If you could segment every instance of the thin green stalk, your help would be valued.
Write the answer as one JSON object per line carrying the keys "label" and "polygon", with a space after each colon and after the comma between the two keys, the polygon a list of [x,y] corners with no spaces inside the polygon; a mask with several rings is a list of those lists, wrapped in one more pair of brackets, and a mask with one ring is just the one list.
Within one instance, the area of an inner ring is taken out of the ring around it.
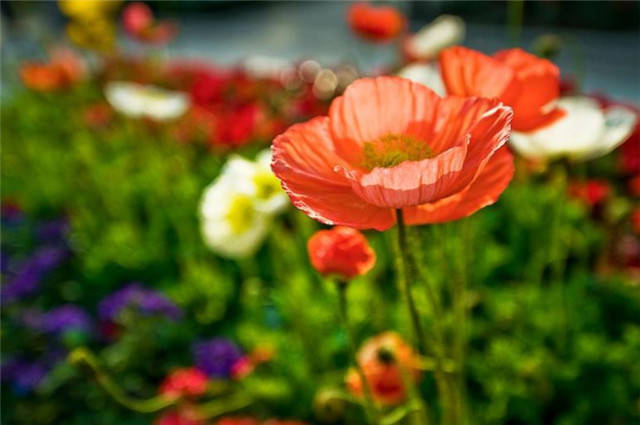
{"label": "thin green stalk", "polygon": [[401,209],[396,210],[398,232],[396,248],[396,264],[398,272],[398,284],[404,303],[406,304],[415,342],[421,354],[425,354],[425,336],[422,328],[420,318],[411,291],[411,284],[415,279],[412,267],[409,262],[409,252],[407,242],[406,227],[404,221],[403,213]]}
{"label": "thin green stalk", "polygon": [[128,408],[137,412],[144,413],[151,413],[156,412],[173,405],[177,403],[178,399],[161,396],[157,396],[149,399],[137,399],[129,397],[111,378],[111,377],[102,371],[94,354],[89,350],[85,348],[77,348],[70,353],[68,357],[70,364],[87,366],[93,374],[98,383],[115,401]]}
{"label": "thin green stalk", "polygon": [[568,251],[567,242],[564,237],[566,229],[567,223],[565,219],[566,215],[564,209],[568,184],[567,185],[569,163],[564,162],[557,165],[554,182],[557,187],[557,197],[555,198],[554,213],[552,229],[552,243],[555,249],[550,250],[553,256],[551,259],[551,282],[557,294],[559,303],[560,326],[558,328],[557,341],[560,352],[564,353],[566,349],[568,329],[568,313],[566,289],[564,280],[568,255]]}
{"label": "thin green stalk", "polygon": [[521,44],[522,32],[524,17],[524,0],[509,0],[507,4],[507,27],[510,41],[513,46],[518,46]]}
{"label": "thin green stalk", "polygon": [[377,425],[379,420],[379,415],[378,410],[372,395],[372,391],[367,380],[363,370],[357,358],[355,337],[348,316],[347,300],[346,293],[348,285],[346,282],[337,282],[337,286],[339,298],[339,307],[341,319],[344,327],[347,334],[349,351],[350,358],[354,361],[355,367],[362,384],[364,403],[364,408],[367,419],[372,425]]}

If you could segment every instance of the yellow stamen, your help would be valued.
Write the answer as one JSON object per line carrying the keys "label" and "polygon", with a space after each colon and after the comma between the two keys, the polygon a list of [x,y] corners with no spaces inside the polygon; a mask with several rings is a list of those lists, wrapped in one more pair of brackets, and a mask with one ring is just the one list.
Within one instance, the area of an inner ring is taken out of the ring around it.
{"label": "yellow stamen", "polygon": [[417,161],[433,157],[433,150],[423,141],[411,135],[401,135],[391,134],[386,135],[375,141],[365,143],[363,151],[363,157],[362,166],[370,170],[377,167],[389,168],[406,161]]}

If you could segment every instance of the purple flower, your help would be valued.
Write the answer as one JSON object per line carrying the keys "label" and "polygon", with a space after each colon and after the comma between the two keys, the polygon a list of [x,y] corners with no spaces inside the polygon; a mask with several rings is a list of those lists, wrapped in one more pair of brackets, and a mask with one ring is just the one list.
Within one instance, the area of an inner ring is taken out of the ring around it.
{"label": "purple flower", "polygon": [[19,358],[14,358],[2,363],[1,373],[3,382],[8,382],[12,384],[14,392],[18,394],[25,394],[30,392],[37,388],[46,377],[51,367],[42,361],[31,361]]}
{"label": "purple flower", "polygon": [[244,357],[240,348],[232,341],[225,338],[218,338],[210,340],[195,343],[193,347],[195,366],[205,372],[211,377],[222,378],[226,378],[230,377],[234,364]]}
{"label": "purple flower", "polygon": [[104,320],[115,321],[122,312],[126,309],[134,309],[137,313],[145,316],[156,315],[162,315],[172,320],[176,320],[181,317],[182,311],[162,293],[144,287],[138,283],[132,283],[104,298],[98,305],[98,311],[100,318]]}
{"label": "purple flower", "polygon": [[39,249],[30,257],[21,263],[14,274],[8,278],[6,284],[0,288],[0,304],[5,304],[19,300],[36,292],[39,288],[41,282],[48,272],[56,268],[68,255],[68,249],[61,247],[46,246]]}
{"label": "purple flower", "polygon": [[81,308],[75,305],[67,304],[45,312],[34,310],[27,310],[22,314],[21,321],[25,326],[43,333],[55,335],[61,335],[67,332],[76,331],[88,333],[92,328],[92,322],[90,316]]}

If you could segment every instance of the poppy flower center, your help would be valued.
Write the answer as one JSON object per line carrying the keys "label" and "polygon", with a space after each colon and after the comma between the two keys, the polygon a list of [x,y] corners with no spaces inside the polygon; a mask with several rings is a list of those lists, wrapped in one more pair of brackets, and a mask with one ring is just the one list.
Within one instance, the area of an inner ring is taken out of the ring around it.
{"label": "poppy flower center", "polygon": [[391,134],[380,137],[378,140],[364,143],[362,166],[367,169],[371,170],[377,167],[388,168],[396,166],[405,161],[417,161],[433,157],[433,152],[426,142],[411,135]]}
{"label": "poppy flower center", "polygon": [[253,203],[252,199],[248,196],[244,195],[236,195],[230,204],[227,215],[227,219],[232,229],[236,233],[242,233],[250,229],[255,215]]}

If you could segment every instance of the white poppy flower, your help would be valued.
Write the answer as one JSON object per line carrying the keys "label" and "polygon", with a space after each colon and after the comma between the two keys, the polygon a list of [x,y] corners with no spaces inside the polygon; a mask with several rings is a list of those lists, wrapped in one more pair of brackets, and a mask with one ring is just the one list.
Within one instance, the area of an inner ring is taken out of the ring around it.
{"label": "white poppy flower", "polygon": [[445,96],[446,90],[441,75],[440,70],[438,65],[433,63],[426,64],[422,63],[414,63],[408,65],[399,71],[397,75],[402,77],[424,85],[430,88],[441,97]]}
{"label": "white poppy flower", "polygon": [[466,28],[464,22],[460,17],[449,15],[441,15],[432,22],[424,27],[404,41],[404,51],[412,60],[421,59],[431,60],[435,59],[440,52],[447,47],[461,43],[465,36]]}
{"label": "white poppy flower", "polygon": [[575,160],[589,160],[605,155],[613,150],[627,139],[633,130],[637,118],[635,113],[629,108],[618,106],[603,108],[593,99],[586,97],[565,97],[557,100],[557,106],[566,111],[566,115],[554,123],[537,131],[526,133],[513,132],[510,141],[512,147],[520,154],[529,158],[539,159],[565,157]]}
{"label": "white poppy flower", "polygon": [[239,192],[229,179],[220,178],[205,189],[200,206],[201,231],[205,242],[210,249],[219,255],[230,258],[246,258],[252,256],[259,248],[267,235],[272,216],[255,209],[254,200],[250,195]]}
{"label": "white poppy flower", "polygon": [[157,121],[165,121],[177,118],[186,112],[190,103],[188,95],[182,92],[170,91],[153,86],[144,85],[131,82],[114,81],[109,83],[105,86],[105,96],[107,100],[113,108],[124,115],[134,118],[141,117],[147,117]]}
{"label": "white poppy flower", "polygon": [[228,180],[234,184],[237,191],[251,196],[255,203],[257,209],[263,212],[273,214],[280,212],[289,205],[289,198],[281,187],[280,182],[271,170],[271,153],[268,149],[261,152],[254,162],[237,155],[232,156],[224,167],[220,178]]}

